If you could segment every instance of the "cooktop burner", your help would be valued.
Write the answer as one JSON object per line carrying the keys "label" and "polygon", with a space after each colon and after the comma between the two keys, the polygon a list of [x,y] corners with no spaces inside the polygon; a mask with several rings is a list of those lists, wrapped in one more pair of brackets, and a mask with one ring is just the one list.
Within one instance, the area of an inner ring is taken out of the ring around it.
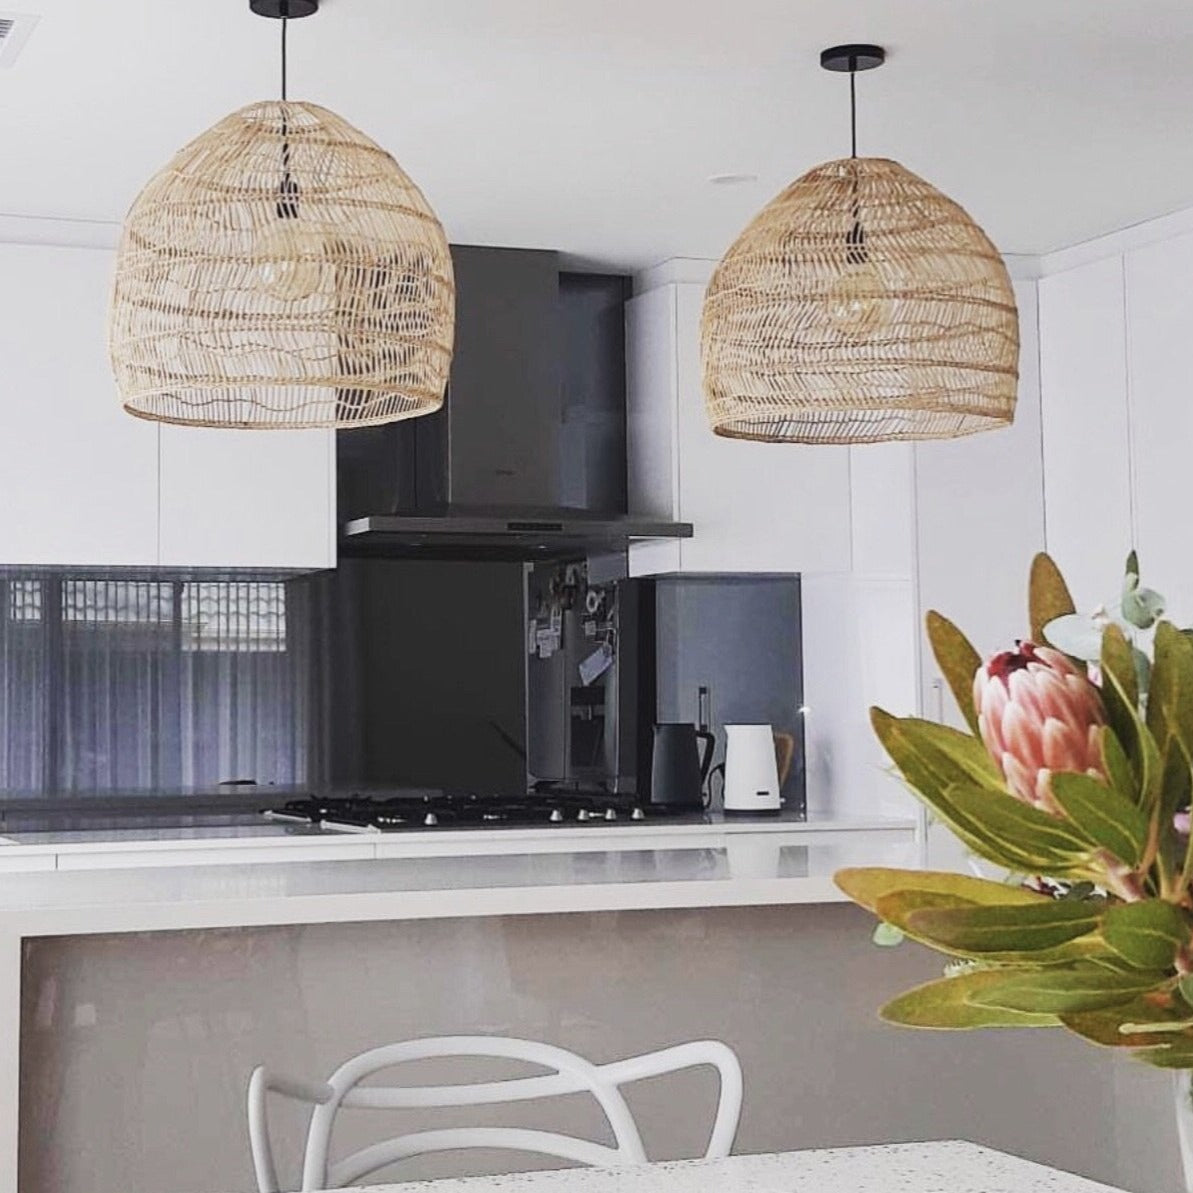
{"label": "cooktop burner", "polygon": [[348,832],[387,832],[430,828],[524,826],[539,824],[615,823],[631,824],[659,818],[674,820],[677,815],[697,821],[705,819],[700,809],[677,810],[640,805],[634,796],[568,792],[537,793],[523,798],[513,798],[442,792],[371,795],[314,796],[292,799],[278,807],[263,811],[269,819],[321,825],[324,829]]}

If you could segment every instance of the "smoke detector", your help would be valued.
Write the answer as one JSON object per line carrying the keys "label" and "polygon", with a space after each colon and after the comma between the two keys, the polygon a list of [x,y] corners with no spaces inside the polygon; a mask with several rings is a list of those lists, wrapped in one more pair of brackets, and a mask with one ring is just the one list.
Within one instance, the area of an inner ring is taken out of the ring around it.
{"label": "smoke detector", "polygon": [[14,65],[32,31],[39,19],[38,15],[6,12],[0,11],[0,68],[8,68]]}

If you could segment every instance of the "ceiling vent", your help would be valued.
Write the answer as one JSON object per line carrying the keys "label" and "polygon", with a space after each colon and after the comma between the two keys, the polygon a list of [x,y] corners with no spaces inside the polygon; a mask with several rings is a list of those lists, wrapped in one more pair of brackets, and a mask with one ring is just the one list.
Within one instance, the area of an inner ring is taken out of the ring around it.
{"label": "ceiling vent", "polygon": [[38,15],[0,12],[0,68],[8,68],[14,65],[39,18]]}

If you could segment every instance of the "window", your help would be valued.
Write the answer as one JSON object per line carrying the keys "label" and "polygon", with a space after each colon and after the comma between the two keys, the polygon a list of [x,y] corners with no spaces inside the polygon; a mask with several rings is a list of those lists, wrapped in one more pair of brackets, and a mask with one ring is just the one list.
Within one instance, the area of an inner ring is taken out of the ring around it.
{"label": "window", "polygon": [[0,576],[0,796],[93,791],[171,791],[210,787],[227,780],[254,779],[261,783],[300,784],[307,778],[310,666],[299,609],[306,607],[294,584],[273,579],[172,579],[119,576],[62,576],[45,574]]}

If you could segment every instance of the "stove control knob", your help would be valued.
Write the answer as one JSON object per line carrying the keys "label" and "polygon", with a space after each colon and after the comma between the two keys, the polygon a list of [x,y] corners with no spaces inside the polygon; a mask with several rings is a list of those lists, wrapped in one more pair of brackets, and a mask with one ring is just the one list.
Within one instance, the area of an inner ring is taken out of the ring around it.
{"label": "stove control knob", "polygon": [[646,819],[645,813],[642,808],[637,806],[632,810],[631,819],[635,821],[642,821]]}
{"label": "stove control knob", "polygon": [[586,822],[591,818],[591,813],[586,809],[581,808],[577,814],[577,821]]}
{"label": "stove control knob", "polygon": [[564,819],[563,811],[559,808],[553,808],[549,815],[549,821],[552,823],[561,823]]}
{"label": "stove control knob", "polygon": [[612,807],[605,809],[604,818],[607,821],[616,821],[618,817],[616,809]]}
{"label": "stove control knob", "polygon": [[426,827],[433,827],[439,824],[439,819],[436,813],[432,811],[429,811],[425,814],[423,822]]}

